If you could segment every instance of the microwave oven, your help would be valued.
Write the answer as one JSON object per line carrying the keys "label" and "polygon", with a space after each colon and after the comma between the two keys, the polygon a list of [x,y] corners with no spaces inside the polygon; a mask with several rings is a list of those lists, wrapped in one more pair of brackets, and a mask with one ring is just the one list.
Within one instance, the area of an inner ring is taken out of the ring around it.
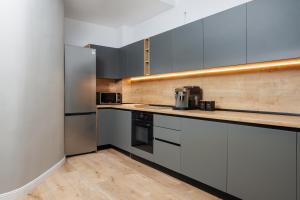
{"label": "microwave oven", "polygon": [[96,99],[97,105],[110,104],[121,104],[122,102],[122,98],[121,93],[117,93],[101,92],[97,92],[96,95]]}

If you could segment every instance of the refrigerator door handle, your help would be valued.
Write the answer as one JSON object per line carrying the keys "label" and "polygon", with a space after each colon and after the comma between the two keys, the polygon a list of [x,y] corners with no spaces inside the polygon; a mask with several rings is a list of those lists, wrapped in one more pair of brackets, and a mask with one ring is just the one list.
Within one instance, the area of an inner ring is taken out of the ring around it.
{"label": "refrigerator door handle", "polygon": [[65,113],[65,116],[71,116],[84,115],[92,115],[97,113],[95,112],[85,112],[81,113]]}

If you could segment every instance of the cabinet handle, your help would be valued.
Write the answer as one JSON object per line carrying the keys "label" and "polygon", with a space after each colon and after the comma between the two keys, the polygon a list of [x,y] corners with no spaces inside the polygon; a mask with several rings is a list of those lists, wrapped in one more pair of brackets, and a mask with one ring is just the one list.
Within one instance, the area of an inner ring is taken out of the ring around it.
{"label": "cabinet handle", "polygon": [[162,139],[156,138],[155,139],[155,140],[165,143],[177,146],[182,146],[180,144],[168,141]]}

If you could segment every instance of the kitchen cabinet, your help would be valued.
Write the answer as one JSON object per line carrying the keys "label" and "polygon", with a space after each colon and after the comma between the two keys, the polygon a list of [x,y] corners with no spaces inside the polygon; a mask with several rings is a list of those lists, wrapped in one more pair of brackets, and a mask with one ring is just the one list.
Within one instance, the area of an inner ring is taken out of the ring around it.
{"label": "kitchen cabinet", "polygon": [[114,124],[113,123],[113,110],[111,109],[98,109],[97,112],[97,122],[98,120],[97,127],[97,146],[109,145],[112,144],[112,136]]}
{"label": "kitchen cabinet", "polygon": [[277,200],[287,199],[292,200],[296,199],[296,133],[287,131],[265,128],[236,125],[229,125],[228,150],[228,173],[227,192],[245,200],[264,200],[268,199]]}
{"label": "kitchen cabinet", "polygon": [[113,114],[112,115],[113,119],[111,123],[112,127],[113,125],[112,145],[113,145],[123,150],[130,152],[131,142],[131,113],[130,111],[116,110],[112,110]]}
{"label": "kitchen cabinet", "polygon": [[255,0],[247,3],[247,59],[248,63],[263,61],[275,60],[299,57],[300,53],[300,42],[299,38],[300,32],[300,0]]}
{"label": "kitchen cabinet", "polygon": [[154,142],[154,162],[160,165],[172,170],[176,172],[180,172],[180,155],[181,153],[180,146],[168,143],[168,142],[157,140],[159,139],[155,139]]}
{"label": "kitchen cabinet", "polygon": [[130,77],[139,76],[143,76],[144,74],[144,41],[142,40],[121,48],[119,52],[120,59],[121,73],[123,78]]}
{"label": "kitchen cabinet", "polygon": [[173,52],[172,37],[172,30],[171,30],[152,37],[150,39],[150,72],[153,76],[153,74],[158,74],[172,72],[173,64],[173,55],[172,50]]}
{"label": "kitchen cabinet", "polygon": [[298,131],[297,136],[297,200],[300,200],[300,134]]}
{"label": "kitchen cabinet", "polygon": [[91,48],[96,49],[96,70],[97,78],[106,78],[117,79],[121,78],[120,68],[119,55],[119,50],[118,48],[114,48],[101,46],[95,45],[91,45]]}
{"label": "kitchen cabinet", "polygon": [[228,132],[226,124],[215,122],[205,121],[201,120],[187,119],[181,119],[182,123],[182,127],[183,133],[181,140],[181,163],[182,173],[187,176],[194,179],[211,186],[223,191],[226,191],[227,163],[227,140]]}
{"label": "kitchen cabinet", "polygon": [[154,126],[159,127],[165,128],[173,130],[181,130],[181,119],[180,117],[176,117],[164,115],[155,114],[153,118],[153,120]]}
{"label": "kitchen cabinet", "polygon": [[192,70],[195,70],[203,68],[203,20],[199,20],[194,22],[193,22],[180,27],[173,30],[173,36],[172,40],[173,46],[173,59],[174,57],[173,71],[176,72]]}
{"label": "kitchen cabinet", "polygon": [[224,66],[242,64],[246,64],[246,4],[241,5],[233,8],[216,14],[208,17],[203,20],[204,26],[204,68],[213,67]]}
{"label": "kitchen cabinet", "polygon": [[[173,129],[163,128],[155,126],[154,127],[154,162],[158,164],[174,171],[179,172],[181,171],[180,160],[181,162],[181,136],[182,132]],[[169,117],[167,116],[163,116],[167,118]]]}
{"label": "kitchen cabinet", "polygon": [[98,111],[98,146],[103,145],[111,144],[121,149],[129,152],[130,151],[131,141],[131,113],[132,112],[128,111],[109,109],[101,109],[99,110]]}
{"label": "kitchen cabinet", "polygon": [[144,74],[144,41],[142,40],[129,45],[127,48],[126,54],[127,58],[127,75],[131,76],[129,77],[138,76],[143,76]]}
{"label": "kitchen cabinet", "polygon": [[126,54],[128,47],[129,46],[126,46],[119,49],[119,53],[120,69],[120,73],[122,78],[126,78],[130,76],[129,75],[127,72],[127,67],[128,69],[127,62],[127,58]]}

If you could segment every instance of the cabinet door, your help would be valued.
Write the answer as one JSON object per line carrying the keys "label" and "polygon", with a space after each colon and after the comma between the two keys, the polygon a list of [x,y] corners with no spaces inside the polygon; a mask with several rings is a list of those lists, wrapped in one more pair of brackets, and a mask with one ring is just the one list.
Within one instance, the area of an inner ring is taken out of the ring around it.
{"label": "cabinet door", "polygon": [[192,70],[196,70],[203,67],[203,20],[199,20],[194,22],[193,22],[175,29],[174,28],[173,35],[173,56],[174,60],[173,71],[176,72]]}
{"label": "cabinet door", "polygon": [[98,109],[97,114],[98,121],[97,128],[97,134],[98,132],[97,141],[97,145],[100,146],[104,145],[108,145],[112,143],[112,140],[113,128],[115,125],[113,121],[113,110],[109,109]]}
{"label": "cabinet door", "polygon": [[91,45],[93,46],[91,47],[96,49],[97,58],[96,60],[97,66],[96,70],[97,78],[114,78],[116,79],[121,77],[119,65],[119,50],[116,48],[105,47],[103,46]]}
{"label": "cabinet door", "polygon": [[127,56],[128,46],[126,46],[119,49],[119,55],[120,69],[120,73],[122,78],[126,78],[130,76],[129,75],[127,71],[128,71],[127,68],[128,70],[127,61]]}
{"label": "cabinet door", "polygon": [[212,67],[233,65],[246,63],[246,5],[242,5],[208,17],[204,19],[204,65],[207,69],[207,67]]}
{"label": "cabinet door", "polygon": [[156,139],[154,142],[154,162],[171,170],[178,172],[180,172],[180,146],[172,144],[162,141]]}
{"label": "cabinet door", "polygon": [[182,119],[183,127],[183,131],[181,147],[181,165],[183,174],[201,182],[216,188],[223,191],[226,191],[227,159],[227,137],[228,135],[226,125],[221,123],[204,121],[200,120],[186,119]]}
{"label": "cabinet door", "polygon": [[292,200],[296,200],[296,133],[286,131],[238,125],[233,125],[229,127],[228,150],[228,179],[227,192],[245,200],[268,200],[266,199],[278,200],[287,199]]}
{"label": "cabinet door", "polygon": [[131,113],[130,111],[114,110],[113,111],[113,118],[111,124],[113,127],[113,135],[112,144],[117,147],[121,149],[129,152],[130,151],[131,141]]}
{"label": "cabinet door", "polygon": [[250,63],[261,61],[275,60],[299,57],[300,53],[300,41],[299,37],[300,33],[300,0],[255,0],[247,4],[247,61]]}
{"label": "cabinet door", "polygon": [[297,177],[298,175],[297,180],[297,200],[300,200],[300,133],[298,133],[297,140]]}
{"label": "cabinet door", "polygon": [[144,74],[144,41],[139,41],[129,45],[126,49],[127,63],[127,74],[129,77],[138,76],[143,76]]}
{"label": "cabinet door", "polygon": [[172,42],[172,31],[168,31],[166,32],[165,32],[150,38],[150,73],[153,74],[160,74],[165,73],[172,72],[173,62],[172,49],[173,51]]}

